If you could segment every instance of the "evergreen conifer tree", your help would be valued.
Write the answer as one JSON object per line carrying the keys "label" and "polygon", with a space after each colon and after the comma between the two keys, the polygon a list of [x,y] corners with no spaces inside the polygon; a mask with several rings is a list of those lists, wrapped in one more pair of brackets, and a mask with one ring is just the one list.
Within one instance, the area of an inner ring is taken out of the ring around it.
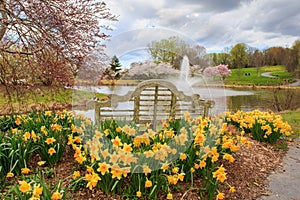
{"label": "evergreen conifer tree", "polygon": [[111,65],[110,69],[115,72],[115,77],[113,78],[118,79],[122,76],[121,75],[120,72],[122,68],[121,69],[121,65],[119,61],[119,60],[116,55],[114,55],[111,62],[110,67]]}

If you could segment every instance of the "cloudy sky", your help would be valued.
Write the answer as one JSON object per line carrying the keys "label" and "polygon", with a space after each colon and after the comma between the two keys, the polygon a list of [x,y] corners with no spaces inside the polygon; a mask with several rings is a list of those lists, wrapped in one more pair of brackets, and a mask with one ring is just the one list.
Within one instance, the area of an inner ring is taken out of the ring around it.
{"label": "cloudy sky", "polygon": [[300,5],[299,0],[196,0],[108,0],[107,4],[113,14],[118,15],[119,21],[112,24],[114,30],[110,34],[113,36],[111,41],[114,51],[120,48],[120,54],[131,51],[136,51],[145,47],[148,42],[173,35],[180,35],[188,40],[203,46],[210,52],[218,51],[222,51],[225,47],[229,47],[241,42],[262,49],[273,46],[291,46],[295,40],[300,38]]}

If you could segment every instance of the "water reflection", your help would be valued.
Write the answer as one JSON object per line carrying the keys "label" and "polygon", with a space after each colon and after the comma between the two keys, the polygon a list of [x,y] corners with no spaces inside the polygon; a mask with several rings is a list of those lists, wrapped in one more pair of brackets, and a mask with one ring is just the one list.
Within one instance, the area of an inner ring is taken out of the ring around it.
{"label": "water reflection", "polygon": [[241,110],[246,111],[257,109],[264,111],[269,110],[276,112],[287,110],[295,110],[300,108],[300,89],[282,89],[277,88],[273,89],[267,89],[251,90],[247,90],[253,92],[253,95],[249,95],[227,96],[227,102],[228,110],[233,111]]}

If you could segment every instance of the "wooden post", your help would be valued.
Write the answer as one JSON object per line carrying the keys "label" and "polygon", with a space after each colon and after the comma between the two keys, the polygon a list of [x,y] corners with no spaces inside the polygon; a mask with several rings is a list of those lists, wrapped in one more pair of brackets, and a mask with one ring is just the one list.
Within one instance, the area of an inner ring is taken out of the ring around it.
{"label": "wooden post", "polygon": [[100,110],[101,108],[100,104],[97,102],[95,102],[95,122],[96,124],[99,123],[101,116]]}
{"label": "wooden post", "polygon": [[176,113],[176,109],[177,97],[172,91],[171,94],[171,98],[170,113],[170,118],[171,116],[174,120],[175,119]]}
{"label": "wooden post", "polygon": [[154,99],[154,104],[153,119],[153,128],[155,131],[156,127],[156,125],[157,121],[156,123],[157,117],[157,109],[158,95],[158,87],[156,84],[155,88]]}
{"label": "wooden post", "polygon": [[138,96],[134,97],[134,114],[133,119],[135,123],[139,123],[140,120],[139,120],[140,104],[140,95],[136,95]]}

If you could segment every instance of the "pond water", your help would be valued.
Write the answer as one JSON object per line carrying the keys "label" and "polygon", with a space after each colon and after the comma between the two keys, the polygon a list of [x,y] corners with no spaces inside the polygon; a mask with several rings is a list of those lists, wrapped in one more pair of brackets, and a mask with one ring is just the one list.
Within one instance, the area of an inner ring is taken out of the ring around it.
{"label": "pond water", "polygon": [[[239,89],[217,88],[208,87],[204,88],[198,87],[192,87],[185,91],[186,94],[196,93],[199,94],[202,99],[211,100],[215,101],[215,106],[210,110],[210,114],[213,115],[221,113],[227,111],[238,111],[236,110],[250,111],[256,109],[264,111],[269,110],[276,112],[284,110],[295,109],[300,108],[300,89]],[[113,94],[124,95],[129,91],[133,91],[135,88],[135,86],[120,86],[112,88],[113,87],[104,86],[100,87],[92,87],[88,89],[94,92],[108,94]],[[94,110],[76,110],[77,113],[82,113],[88,117],[94,118]],[[119,105],[120,107],[124,106],[129,107],[134,106],[127,104],[125,105]]]}
{"label": "pond water", "polygon": [[247,95],[227,96],[227,106],[228,110],[232,111],[241,110],[248,111],[252,110],[257,109],[264,111],[269,110],[276,112],[287,110],[295,110],[300,108],[300,89],[291,88],[289,89],[282,89],[277,88],[273,89],[251,89],[247,90],[243,89],[243,91],[248,91],[254,93],[251,95]]}

